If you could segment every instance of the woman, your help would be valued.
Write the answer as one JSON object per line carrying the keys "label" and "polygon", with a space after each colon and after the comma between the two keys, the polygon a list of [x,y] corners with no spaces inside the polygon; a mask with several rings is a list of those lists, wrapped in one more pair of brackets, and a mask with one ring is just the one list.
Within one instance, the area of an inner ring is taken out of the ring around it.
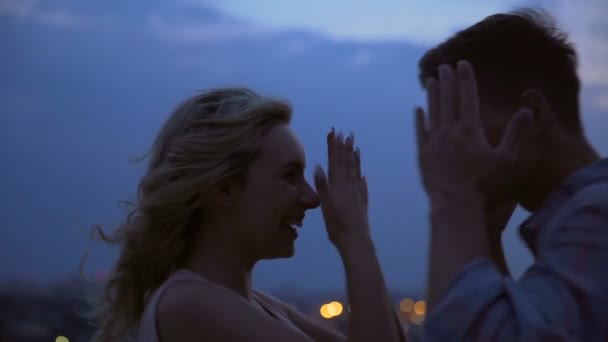
{"label": "woman", "polygon": [[[140,182],[138,205],[121,227],[111,237],[99,232],[104,241],[122,246],[120,256],[106,285],[106,300],[95,317],[99,328],[96,341],[120,340],[135,326],[140,341],[341,341],[345,340],[398,341],[401,333],[394,315],[369,232],[367,213],[367,187],[361,174],[359,152],[353,148],[354,137],[345,138],[333,131],[328,135],[328,178],[319,166],[315,171],[316,194],[304,178],[305,158],[302,146],[290,128],[291,109],[289,104],[260,96],[248,89],[231,88],[210,91],[191,98],[177,108],[165,124],[155,141],[148,171]],[[251,288],[251,271],[259,260],[291,257],[294,253],[294,243],[306,211],[321,206],[329,238],[340,253],[345,269],[351,312],[350,331],[346,338],[338,332],[316,323],[274,298]]]}

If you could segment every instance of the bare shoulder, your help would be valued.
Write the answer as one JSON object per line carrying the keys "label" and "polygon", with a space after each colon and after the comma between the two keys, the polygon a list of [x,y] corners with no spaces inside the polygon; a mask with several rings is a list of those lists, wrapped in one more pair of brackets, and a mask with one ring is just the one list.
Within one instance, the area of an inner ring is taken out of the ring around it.
{"label": "bare shoulder", "polygon": [[299,311],[295,308],[287,304],[283,301],[273,296],[266,293],[260,293],[264,296],[269,298],[285,312],[290,320],[300,329],[316,341],[323,342],[333,342],[346,341],[346,337],[341,332],[326,325],[320,322],[315,321]]}
{"label": "bare shoulder", "polygon": [[262,313],[254,307],[246,300],[230,290],[215,286],[197,282],[180,282],[168,289],[158,304],[157,319],[160,341],[165,342],[192,340],[266,341],[271,340],[289,340],[297,342],[311,341],[311,339],[290,329],[281,323]]}
{"label": "bare shoulder", "polygon": [[211,309],[216,306],[215,302],[218,295],[224,295],[218,290],[199,282],[189,281],[183,281],[175,284],[165,292],[158,303],[157,314],[157,324],[162,336],[164,332],[170,332],[175,328],[190,324],[189,321],[200,315],[201,321],[205,322],[204,317],[212,314]]}

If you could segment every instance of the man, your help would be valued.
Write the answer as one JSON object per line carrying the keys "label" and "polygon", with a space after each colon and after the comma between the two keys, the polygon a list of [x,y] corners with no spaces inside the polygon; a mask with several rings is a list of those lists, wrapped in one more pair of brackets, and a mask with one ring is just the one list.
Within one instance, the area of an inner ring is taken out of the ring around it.
{"label": "man", "polygon": [[[420,62],[420,77],[427,92],[427,113],[417,108],[417,131],[421,176],[431,204],[431,243],[428,299],[431,310],[425,325],[426,339],[433,341],[608,341],[608,159],[601,159],[585,137],[579,115],[579,81],[576,71],[576,51],[542,12],[526,10],[506,14],[493,15],[462,31],[426,53]],[[533,265],[516,281],[509,276],[502,252],[500,236],[517,203],[533,214],[520,227],[521,236],[535,257]]]}

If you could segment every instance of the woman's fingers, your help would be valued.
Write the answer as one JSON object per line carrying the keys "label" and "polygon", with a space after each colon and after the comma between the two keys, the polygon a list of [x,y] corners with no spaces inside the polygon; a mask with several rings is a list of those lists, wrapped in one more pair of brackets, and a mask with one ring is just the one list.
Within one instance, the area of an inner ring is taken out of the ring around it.
{"label": "woman's fingers", "polygon": [[357,187],[363,188],[362,177],[360,149],[355,146],[355,136],[351,133],[345,138],[342,132],[336,131],[332,128],[328,135],[328,161],[327,180],[330,187],[338,182],[347,181]]}
{"label": "woman's fingers", "polygon": [[354,152],[354,158],[355,176],[359,178],[360,178],[362,174],[361,170],[361,166],[360,149],[357,147]]}

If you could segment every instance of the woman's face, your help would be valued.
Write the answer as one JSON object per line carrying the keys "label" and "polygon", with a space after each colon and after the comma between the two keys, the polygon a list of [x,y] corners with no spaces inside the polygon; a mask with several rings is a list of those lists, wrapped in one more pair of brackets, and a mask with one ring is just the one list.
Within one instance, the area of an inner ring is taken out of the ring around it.
{"label": "woman's face", "polygon": [[302,145],[288,124],[282,124],[274,127],[267,133],[260,143],[259,152],[256,159],[250,167],[244,186],[234,194],[232,211],[234,222],[234,226],[243,247],[247,249],[246,253],[256,259],[286,258],[293,256],[295,252],[294,242],[298,235],[297,228],[302,225],[306,211],[320,206],[317,194],[306,180],[304,176],[305,162],[305,155]]}

